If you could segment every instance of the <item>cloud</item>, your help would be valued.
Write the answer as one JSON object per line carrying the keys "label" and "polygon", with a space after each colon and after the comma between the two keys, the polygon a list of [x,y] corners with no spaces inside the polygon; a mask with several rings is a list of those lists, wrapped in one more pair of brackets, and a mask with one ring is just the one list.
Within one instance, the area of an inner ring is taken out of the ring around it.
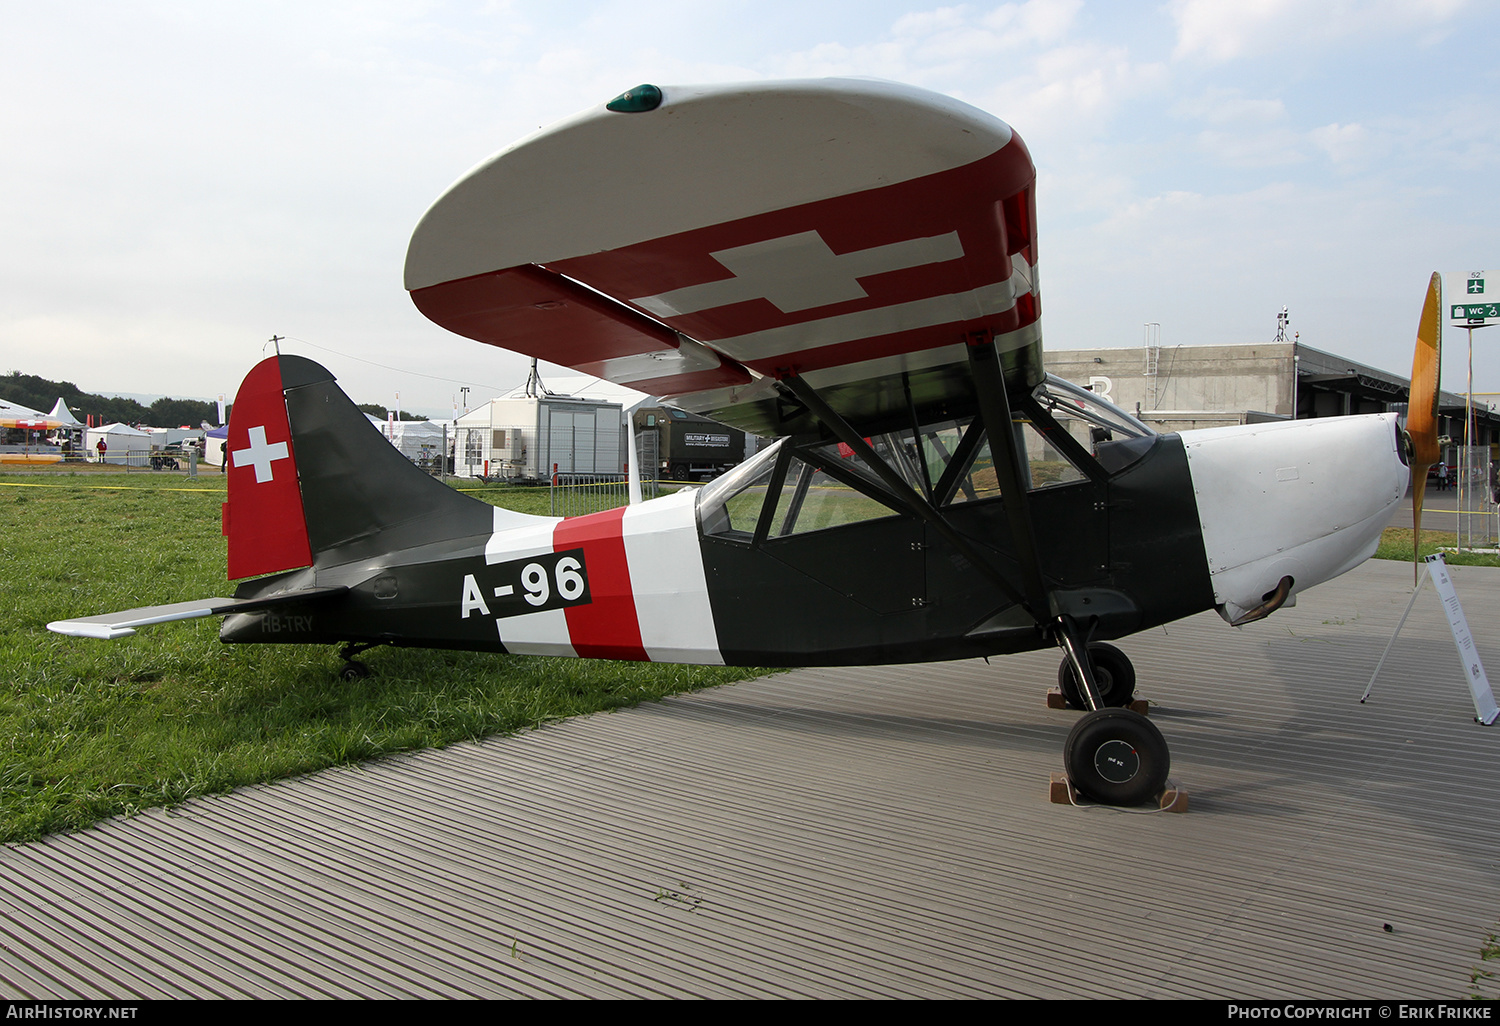
{"label": "cloud", "polygon": [[996,69],[993,61],[1001,57],[1026,63],[1039,51],[1062,44],[1070,35],[1082,6],[1081,0],[1030,0],[983,9],[962,5],[912,12],[899,16],[878,40],[852,46],[829,42],[788,54],[777,62],[775,74],[822,75],[876,74],[909,81],[948,77],[957,83],[968,77],[993,78]]}
{"label": "cloud", "polygon": [[1178,28],[1174,58],[1201,57],[1211,61],[1224,61],[1285,49],[1297,50],[1355,36],[1398,36],[1416,32],[1418,41],[1427,45],[1440,39],[1455,16],[1468,5],[1469,0],[1334,0],[1312,4],[1303,0],[1173,0],[1169,11]]}
{"label": "cloud", "polygon": [[1201,132],[1195,137],[1196,149],[1217,164],[1226,167],[1245,168],[1262,168],[1298,164],[1308,159],[1302,151],[1303,137],[1286,128],[1257,132],[1208,130]]}
{"label": "cloud", "polygon": [[1363,158],[1369,149],[1370,133],[1360,124],[1343,125],[1335,123],[1317,128],[1307,134],[1315,146],[1326,154],[1335,163],[1347,163]]}
{"label": "cloud", "polygon": [[976,59],[1000,54],[1026,47],[1054,45],[1066,38],[1082,5],[1081,0],[1028,0],[1024,3],[1003,4],[986,12],[978,12],[967,6],[944,8],[902,16],[893,24],[890,35],[898,45],[908,46],[916,60],[940,62],[956,59]]}
{"label": "cloud", "polygon": [[1273,123],[1286,118],[1286,106],[1281,99],[1255,99],[1246,97],[1240,88],[1215,86],[1206,89],[1196,97],[1178,102],[1171,110],[1174,115],[1201,121],[1217,126]]}

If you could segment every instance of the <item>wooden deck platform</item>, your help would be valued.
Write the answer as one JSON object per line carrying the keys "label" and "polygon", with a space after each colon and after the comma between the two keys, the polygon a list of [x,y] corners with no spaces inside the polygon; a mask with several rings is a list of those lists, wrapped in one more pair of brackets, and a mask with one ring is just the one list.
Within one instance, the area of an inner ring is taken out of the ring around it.
{"label": "wooden deck platform", "polygon": [[[1045,708],[1059,659],[1053,653],[922,666],[798,671],[477,744],[401,757],[190,803],[0,852],[0,995],[9,998],[300,997],[793,997],[1460,998],[1500,908],[1500,727],[1477,726],[1451,639],[1429,584],[1367,705],[1357,700],[1410,594],[1410,566],[1373,561],[1259,624],[1235,631],[1210,613],[1124,641],[1192,801],[1188,815],[1049,805],[1048,782],[1075,714]],[[1491,672],[1499,671],[1500,570],[1455,568],[1454,581]]]}

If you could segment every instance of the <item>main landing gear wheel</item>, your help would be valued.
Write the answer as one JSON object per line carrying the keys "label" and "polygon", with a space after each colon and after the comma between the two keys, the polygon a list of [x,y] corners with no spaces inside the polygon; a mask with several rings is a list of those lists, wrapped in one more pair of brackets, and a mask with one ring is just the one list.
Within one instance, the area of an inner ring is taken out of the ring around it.
{"label": "main landing gear wheel", "polygon": [[[1093,666],[1095,681],[1104,705],[1110,707],[1126,707],[1134,700],[1136,675],[1133,665],[1125,653],[1116,647],[1105,643],[1094,643],[1087,647]],[[1077,676],[1068,658],[1064,658],[1058,670],[1058,684],[1070,708],[1089,709]]]}
{"label": "main landing gear wheel", "polygon": [[1085,796],[1103,804],[1136,805],[1149,801],[1164,789],[1170,766],[1168,747],[1159,730],[1146,717],[1126,709],[1103,709],[1084,714],[1070,732],[1064,748],[1065,767],[1070,781]]}

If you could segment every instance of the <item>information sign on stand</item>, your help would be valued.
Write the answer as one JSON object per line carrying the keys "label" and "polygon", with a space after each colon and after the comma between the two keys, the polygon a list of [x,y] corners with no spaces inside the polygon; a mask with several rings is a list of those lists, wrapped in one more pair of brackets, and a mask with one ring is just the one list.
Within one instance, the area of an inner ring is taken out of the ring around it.
{"label": "information sign on stand", "polygon": [[1500,715],[1500,709],[1497,705],[1442,553],[1424,557],[1429,573],[1414,591],[1411,600],[1382,656],[1360,701],[1364,702],[1368,698],[1376,678],[1427,579],[1432,580],[1442,603],[1474,703],[1477,722],[1490,726]]}
{"label": "information sign on stand", "polygon": [[1449,303],[1450,312],[1449,320],[1456,327],[1480,327],[1500,320],[1500,271],[1471,271],[1467,272],[1450,272],[1446,274],[1445,290],[1452,298]]}

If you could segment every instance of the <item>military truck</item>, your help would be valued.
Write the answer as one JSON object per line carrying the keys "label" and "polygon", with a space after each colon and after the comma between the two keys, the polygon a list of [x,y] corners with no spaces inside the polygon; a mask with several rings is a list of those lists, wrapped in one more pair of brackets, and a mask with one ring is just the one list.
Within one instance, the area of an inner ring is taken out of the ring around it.
{"label": "military truck", "polygon": [[745,458],[746,435],[743,431],[670,407],[657,406],[637,408],[633,416],[634,428],[643,457],[642,462],[643,471],[649,473],[654,457],[657,478],[681,481],[710,479],[730,469]]}

